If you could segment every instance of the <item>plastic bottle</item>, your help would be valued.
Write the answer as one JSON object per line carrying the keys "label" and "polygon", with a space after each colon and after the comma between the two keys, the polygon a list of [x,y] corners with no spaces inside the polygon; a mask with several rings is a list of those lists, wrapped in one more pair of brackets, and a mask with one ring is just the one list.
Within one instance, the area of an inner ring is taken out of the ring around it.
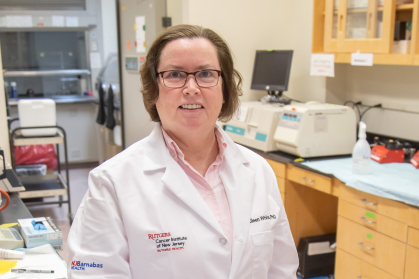
{"label": "plastic bottle", "polygon": [[10,96],[11,98],[15,98],[19,97],[17,95],[17,86],[16,82],[12,82],[10,83],[11,87]]}
{"label": "plastic bottle", "polygon": [[370,163],[371,151],[370,146],[366,139],[366,124],[363,122],[359,122],[359,132],[358,136],[359,138],[357,142],[354,147],[352,155],[353,163],[353,173],[361,175],[369,174],[370,168]]}

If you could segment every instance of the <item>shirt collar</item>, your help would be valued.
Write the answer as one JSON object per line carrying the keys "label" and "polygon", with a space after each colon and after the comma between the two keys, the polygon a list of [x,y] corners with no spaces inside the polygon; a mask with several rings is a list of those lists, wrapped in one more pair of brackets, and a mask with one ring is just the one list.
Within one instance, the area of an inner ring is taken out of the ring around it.
{"label": "shirt collar", "polygon": [[[182,160],[180,161],[185,161],[184,156],[184,154],[173,139],[167,134],[165,130],[161,127],[162,132],[165,143],[169,151],[169,153],[175,161]],[[222,163],[224,158],[226,147],[227,149],[227,143],[221,132],[218,130],[221,129],[217,126],[214,127],[214,132],[216,137],[219,149],[219,152],[213,164],[217,164],[217,165]]]}

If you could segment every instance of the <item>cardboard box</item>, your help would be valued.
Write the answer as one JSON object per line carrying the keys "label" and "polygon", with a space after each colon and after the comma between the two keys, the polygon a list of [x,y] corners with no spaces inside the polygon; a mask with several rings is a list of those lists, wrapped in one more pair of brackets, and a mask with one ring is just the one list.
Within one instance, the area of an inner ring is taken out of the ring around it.
{"label": "cardboard box", "polygon": [[[62,233],[60,229],[55,225],[50,217],[39,217],[39,218],[17,219],[20,226],[21,232],[22,237],[24,238],[25,244],[27,248],[37,247],[48,243],[52,245],[56,251],[63,251],[63,244]],[[33,225],[31,221],[35,221],[36,224],[41,224],[45,226],[46,230],[36,230]]]}

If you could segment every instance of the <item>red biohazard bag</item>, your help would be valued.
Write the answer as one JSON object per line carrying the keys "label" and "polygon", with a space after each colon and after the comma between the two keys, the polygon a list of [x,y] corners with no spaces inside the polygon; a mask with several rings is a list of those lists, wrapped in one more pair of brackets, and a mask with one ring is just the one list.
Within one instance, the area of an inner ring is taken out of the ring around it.
{"label": "red biohazard bag", "polygon": [[57,158],[54,146],[53,144],[44,144],[42,145],[38,145],[16,146],[15,149],[15,161],[16,165],[24,165],[43,164],[47,165],[47,169],[55,169],[57,165]]}

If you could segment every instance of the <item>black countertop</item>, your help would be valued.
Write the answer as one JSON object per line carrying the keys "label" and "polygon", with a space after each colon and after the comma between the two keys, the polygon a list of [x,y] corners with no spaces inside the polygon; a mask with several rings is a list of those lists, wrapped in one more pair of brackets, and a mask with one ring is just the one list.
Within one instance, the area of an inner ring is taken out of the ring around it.
{"label": "black countertop", "polygon": [[[17,219],[31,218],[33,217],[23,202],[20,198],[18,193],[9,193],[10,198],[10,202],[9,204],[4,210],[0,211],[0,224],[13,223],[17,222]],[[2,196],[2,205],[4,205],[6,201],[6,197]]]}
{"label": "black countertop", "polygon": [[[274,161],[285,164],[292,164],[297,167],[316,173],[332,178],[335,177],[331,174],[325,173],[317,171],[302,164],[304,162],[311,161],[316,161],[336,159],[345,158],[351,158],[351,154],[345,155],[321,157],[306,158],[302,162],[300,157],[280,151],[265,152],[251,148],[246,146],[248,148],[266,159]],[[298,159],[301,160],[294,161]]]}

